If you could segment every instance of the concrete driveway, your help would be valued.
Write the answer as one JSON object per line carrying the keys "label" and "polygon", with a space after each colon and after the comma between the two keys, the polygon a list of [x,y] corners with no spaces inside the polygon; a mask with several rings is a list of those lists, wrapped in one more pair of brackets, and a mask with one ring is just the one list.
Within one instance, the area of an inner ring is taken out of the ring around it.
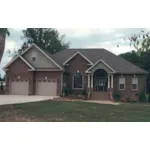
{"label": "concrete driveway", "polygon": [[42,101],[50,99],[52,99],[55,97],[53,96],[29,96],[15,95],[0,95],[0,105],[13,104],[26,103],[31,102]]}

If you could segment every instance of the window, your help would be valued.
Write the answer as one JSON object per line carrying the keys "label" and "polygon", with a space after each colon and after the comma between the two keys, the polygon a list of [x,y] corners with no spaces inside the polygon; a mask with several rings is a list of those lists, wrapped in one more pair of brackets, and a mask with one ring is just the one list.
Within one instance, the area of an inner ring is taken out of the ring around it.
{"label": "window", "polygon": [[73,88],[82,89],[83,88],[82,79],[82,74],[80,73],[75,73],[73,77]]}
{"label": "window", "polygon": [[119,88],[120,90],[124,90],[125,88],[125,78],[124,77],[120,77],[119,80]]}
{"label": "window", "polygon": [[32,52],[32,61],[35,61],[36,59],[36,52]]}
{"label": "window", "polygon": [[138,78],[134,77],[133,79],[132,77],[132,90],[137,90],[138,88]]}

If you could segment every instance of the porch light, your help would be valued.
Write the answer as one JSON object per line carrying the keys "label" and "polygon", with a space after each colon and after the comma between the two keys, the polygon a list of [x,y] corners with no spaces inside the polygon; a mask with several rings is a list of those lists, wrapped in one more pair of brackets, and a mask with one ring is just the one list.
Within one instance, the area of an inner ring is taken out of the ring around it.
{"label": "porch light", "polygon": [[47,77],[45,77],[45,80],[47,80]]}
{"label": "porch light", "polygon": [[20,76],[18,76],[18,79],[20,79]]}
{"label": "porch light", "polygon": [[79,73],[79,70],[77,70],[77,73]]}

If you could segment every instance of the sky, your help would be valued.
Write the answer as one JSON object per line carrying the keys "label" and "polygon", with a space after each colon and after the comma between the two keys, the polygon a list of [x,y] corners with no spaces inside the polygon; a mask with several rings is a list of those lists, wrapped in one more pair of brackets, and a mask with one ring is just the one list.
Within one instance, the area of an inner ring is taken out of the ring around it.
{"label": "sky", "polygon": [[[126,38],[134,34],[136,34],[140,32],[142,30],[149,31],[149,28],[57,28],[60,34],[64,34],[65,36],[65,40],[70,42],[71,43],[70,48],[104,48],[112,52],[117,55],[121,53],[129,52],[129,51],[133,50],[133,47],[130,47],[128,42],[123,40],[123,38]],[[2,60],[0,68],[0,72],[3,77],[4,73],[1,67],[5,66],[12,58],[12,54],[11,56],[8,52],[9,49],[12,53],[15,50],[19,49],[22,43],[23,42],[21,38],[22,34],[22,29],[18,28],[12,28],[14,29],[9,29],[10,33],[10,35],[6,40],[5,51]],[[119,44],[119,47],[116,46]]]}

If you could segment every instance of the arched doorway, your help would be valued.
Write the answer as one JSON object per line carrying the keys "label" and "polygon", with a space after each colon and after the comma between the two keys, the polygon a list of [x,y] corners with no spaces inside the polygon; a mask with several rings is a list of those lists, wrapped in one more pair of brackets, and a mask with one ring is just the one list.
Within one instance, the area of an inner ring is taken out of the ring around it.
{"label": "arched doorway", "polygon": [[94,91],[107,91],[108,81],[108,76],[107,72],[103,69],[99,69],[95,71],[94,74],[93,79],[93,83]]}

